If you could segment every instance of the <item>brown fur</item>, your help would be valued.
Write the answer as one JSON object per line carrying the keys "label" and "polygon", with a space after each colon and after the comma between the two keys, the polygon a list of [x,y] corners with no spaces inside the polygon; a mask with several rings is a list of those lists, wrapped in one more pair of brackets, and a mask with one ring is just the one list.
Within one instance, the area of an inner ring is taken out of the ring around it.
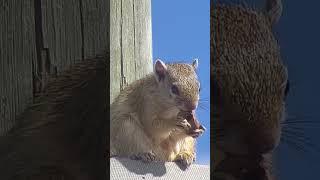
{"label": "brown fur", "polygon": [[[185,107],[189,107],[189,104],[194,104],[198,102],[199,94],[199,83],[195,72],[191,65],[187,64],[167,64],[167,70],[164,79],[161,75],[162,82],[158,82],[155,75],[157,71],[154,72],[141,79],[134,82],[125,88],[114,101],[111,106],[111,135],[110,140],[111,156],[119,156],[130,157],[140,153],[154,153],[156,160],[165,161],[173,161],[178,159],[182,159],[189,164],[195,159],[195,140],[191,137],[187,135],[185,130],[177,127],[181,119],[178,118],[178,113]],[[180,90],[180,96],[174,97],[169,93],[170,87],[174,82]]]}
{"label": "brown fur", "polygon": [[[215,171],[231,174],[238,179],[247,178],[246,175],[251,174],[254,179],[269,179],[271,167],[265,165],[264,161],[271,161],[271,157],[262,157],[266,154],[270,154],[279,142],[281,130],[280,123],[284,115],[284,92],[287,80],[287,71],[281,60],[279,47],[272,33],[273,18],[261,12],[234,5],[223,5],[218,3],[211,5],[211,78],[214,83],[214,95],[212,116],[214,131],[217,135],[214,140],[215,153],[214,162]],[[249,170],[245,173],[241,171],[243,168]],[[256,177],[253,172],[260,172]]]}
{"label": "brown fur", "polygon": [[1,180],[16,179],[50,179],[54,178],[83,180],[96,179],[106,179],[105,171],[106,167],[105,156],[107,128],[106,101],[107,95],[106,62],[106,58],[96,58],[82,61],[74,65],[68,70],[62,73],[56,78],[51,78],[44,92],[36,97],[33,104],[28,108],[18,117],[17,124],[5,135],[0,138],[0,164]]}

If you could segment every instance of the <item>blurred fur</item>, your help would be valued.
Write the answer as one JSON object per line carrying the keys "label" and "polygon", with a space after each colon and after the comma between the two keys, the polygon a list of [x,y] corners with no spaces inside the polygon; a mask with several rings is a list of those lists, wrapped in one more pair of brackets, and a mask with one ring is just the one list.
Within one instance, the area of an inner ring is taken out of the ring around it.
{"label": "blurred fur", "polygon": [[66,71],[61,73],[59,76],[50,78],[44,92],[35,96],[34,103],[21,114],[17,120],[18,123],[6,134],[0,138],[0,164],[1,180],[24,179],[50,179],[54,178],[83,180],[96,179],[106,179],[105,169],[106,165],[107,129],[108,118],[106,114],[107,96],[107,69],[105,57],[97,57],[99,58],[88,59],[78,62]]}
{"label": "blurred fur", "polygon": [[272,179],[271,167],[273,149],[277,146],[280,140],[281,132],[281,123],[284,118],[285,106],[285,90],[287,83],[287,70],[282,61],[278,44],[272,32],[272,27],[279,19],[281,12],[276,11],[280,1],[272,0],[266,4],[272,6],[267,6],[266,11],[259,11],[240,5],[229,5],[217,3],[211,5],[211,81],[213,81],[213,107],[211,118],[213,121],[213,130],[216,134],[213,142],[215,149],[214,166],[215,170],[228,176],[232,176],[236,179]]}

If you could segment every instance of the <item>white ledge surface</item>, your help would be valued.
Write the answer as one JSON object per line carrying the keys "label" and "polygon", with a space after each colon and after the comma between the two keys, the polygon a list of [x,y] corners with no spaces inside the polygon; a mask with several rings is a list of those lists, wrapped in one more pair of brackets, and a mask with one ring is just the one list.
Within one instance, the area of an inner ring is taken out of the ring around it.
{"label": "white ledge surface", "polygon": [[164,163],[165,162],[144,163],[140,161],[133,160],[121,158],[110,158],[110,180],[138,180],[159,179],[178,180],[182,179],[189,180],[210,180],[210,166],[193,164],[188,168],[184,170],[180,168],[177,164],[172,162],[168,162]]}

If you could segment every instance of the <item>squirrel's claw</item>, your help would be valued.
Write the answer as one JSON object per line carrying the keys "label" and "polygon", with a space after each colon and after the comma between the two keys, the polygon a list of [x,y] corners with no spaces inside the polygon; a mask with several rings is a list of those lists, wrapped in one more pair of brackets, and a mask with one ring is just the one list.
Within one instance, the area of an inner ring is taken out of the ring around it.
{"label": "squirrel's claw", "polygon": [[146,163],[152,162],[155,161],[156,157],[154,153],[152,152],[147,152],[143,153],[139,153],[131,156],[130,158],[134,160],[141,160]]}
{"label": "squirrel's claw", "polygon": [[189,130],[191,127],[190,123],[185,119],[183,120],[178,122],[177,125],[177,126],[181,127],[186,130]]}

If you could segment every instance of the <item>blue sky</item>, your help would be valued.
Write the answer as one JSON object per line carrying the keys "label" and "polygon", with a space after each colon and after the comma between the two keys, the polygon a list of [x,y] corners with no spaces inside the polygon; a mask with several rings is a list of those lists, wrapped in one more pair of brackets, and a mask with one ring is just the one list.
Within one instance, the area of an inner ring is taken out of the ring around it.
{"label": "blue sky", "polygon": [[210,20],[210,0],[204,0],[198,1],[190,0],[152,0],[152,21],[153,55],[153,59],[161,59],[166,62],[183,61],[191,63],[193,58],[199,58],[199,65],[198,74],[201,84],[201,89],[200,100],[201,107],[198,108],[197,113],[198,118],[207,129],[207,131],[202,136],[198,138],[197,147],[197,159],[196,163],[208,165],[210,164]]}

